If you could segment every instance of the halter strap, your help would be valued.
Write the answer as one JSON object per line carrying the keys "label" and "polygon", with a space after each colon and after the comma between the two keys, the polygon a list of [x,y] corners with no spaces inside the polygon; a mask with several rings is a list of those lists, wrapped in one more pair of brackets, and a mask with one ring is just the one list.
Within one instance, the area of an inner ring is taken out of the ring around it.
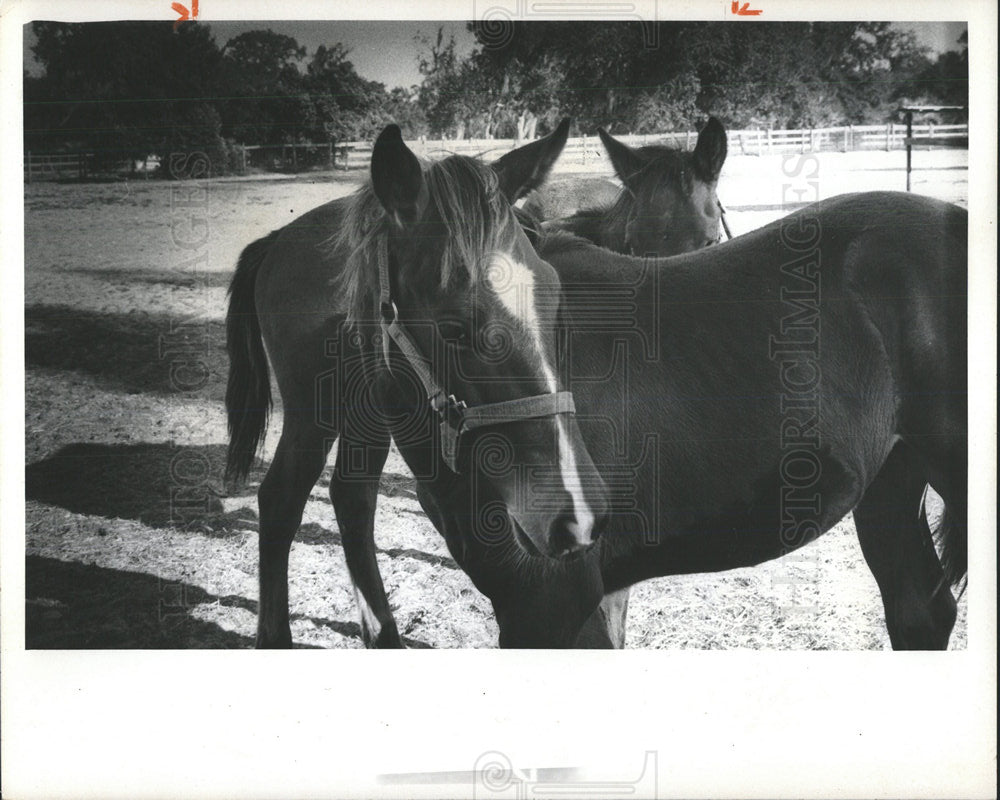
{"label": "halter strap", "polygon": [[422,384],[431,408],[439,415],[442,457],[452,471],[458,473],[458,450],[461,435],[468,430],[564,413],[576,413],[572,392],[562,391],[467,407],[466,403],[447,393],[432,375],[429,362],[400,323],[396,306],[391,297],[388,260],[388,244],[383,239],[378,248],[379,300],[382,334],[383,356],[385,367],[392,373],[389,355],[389,339],[396,344]]}
{"label": "halter strap", "polygon": [[726,210],[721,201],[717,199],[717,204],[720,211],[720,217],[727,239],[731,240],[733,236],[727,221],[726,218]]}

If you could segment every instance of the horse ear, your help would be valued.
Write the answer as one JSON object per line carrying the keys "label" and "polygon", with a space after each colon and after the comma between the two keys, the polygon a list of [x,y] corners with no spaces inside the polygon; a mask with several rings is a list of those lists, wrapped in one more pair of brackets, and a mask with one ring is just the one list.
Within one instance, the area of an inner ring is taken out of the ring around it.
{"label": "horse ear", "polygon": [[400,128],[391,123],[381,133],[374,144],[371,163],[371,175],[374,192],[384,209],[398,221],[413,221],[418,215],[424,184],[421,166],[417,158],[404,143]]}
{"label": "horse ear", "polygon": [[634,192],[633,182],[635,177],[647,163],[639,152],[614,138],[602,128],[598,128],[598,133],[611,161],[615,172],[626,188]]}
{"label": "horse ear", "polygon": [[693,163],[696,174],[703,182],[712,183],[717,181],[727,155],[728,144],[725,129],[719,120],[714,117],[710,117],[707,123],[700,133],[693,154]]}
{"label": "horse ear", "polygon": [[511,204],[544,183],[565,145],[568,137],[570,122],[570,118],[564,118],[553,132],[545,137],[507,153],[491,165],[498,176],[501,190]]}

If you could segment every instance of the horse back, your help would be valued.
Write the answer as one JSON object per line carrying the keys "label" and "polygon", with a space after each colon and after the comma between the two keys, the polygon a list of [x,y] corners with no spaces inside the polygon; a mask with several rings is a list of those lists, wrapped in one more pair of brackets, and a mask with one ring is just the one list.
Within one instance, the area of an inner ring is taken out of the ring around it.
{"label": "horse back", "polygon": [[313,209],[277,231],[274,241],[260,267],[256,288],[256,301],[265,340],[270,347],[279,340],[298,341],[335,317],[346,315],[340,281],[346,255],[336,251],[335,238],[340,229],[348,198],[340,198]]}
{"label": "horse back", "polygon": [[[907,426],[931,436],[946,434],[964,424],[966,213],[944,203],[903,194],[875,193],[840,197],[807,208],[726,244],[669,259],[640,260],[577,245],[547,255],[564,281],[574,328],[571,373],[582,428],[590,451],[622,455],[606,470],[610,486],[617,471],[632,469],[636,476],[620,482],[636,495],[627,502],[656,524],[657,535],[687,531],[772,529],[787,454],[797,449],[816,457],[816,494],[824,499],[815,532],[822,532],[853,508]],[[608,313],[598,317],[585,304],[601,297],[605,310],[623,286],[631,286],[632,330]],[[751,563],[779,553],[778,538],[743,537],[741,563]],[[691,563],[677,561],[676,568],[712,569],[710,550],[694,548]],[[623,332],[610,335],[606,323],[617,324]],[[586,380],[593,375],[612,376],[602,381]]]}

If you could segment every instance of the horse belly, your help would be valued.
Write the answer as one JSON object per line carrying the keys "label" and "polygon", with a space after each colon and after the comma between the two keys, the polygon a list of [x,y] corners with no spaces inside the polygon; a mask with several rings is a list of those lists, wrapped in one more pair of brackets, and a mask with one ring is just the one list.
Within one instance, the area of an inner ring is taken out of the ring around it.
{"label": "horse belly", "polygon": [[863,481],[857,472],[826,451],[811,458],[801,453],[784,462],[766,478],[759,481],[752,499],[731,496],[732,481],[721,480],[716,488],[716,507],[707,511],[708,500],[697,501],[702,511],[696,515],[691,512],[691,500],[664,495],[661,500],[665,507],[660,528],[652,537],[657,551],[656,574],[682,574],[718,571],[755,565],[784,555],[809,543],[838,523],[857,504],[863,492]]}

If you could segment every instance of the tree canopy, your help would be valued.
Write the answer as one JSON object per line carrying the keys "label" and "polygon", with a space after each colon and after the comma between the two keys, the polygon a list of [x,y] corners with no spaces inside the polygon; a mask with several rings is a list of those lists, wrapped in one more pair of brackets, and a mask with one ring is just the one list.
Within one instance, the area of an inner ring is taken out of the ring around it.
{"label": "tree canopy", "polygon": [[34,22],[34,53],[45,73],[25,79],[25,143],[36,150],[84,149],[112,160],[193,148],[211,151],[224,161],[229,144],[321,143],[370,138],[390,120],[400,124],[406,137],[529,138],[548,131],[564,116],[572,116],[577,131],[591,133],[600,125],[614,132],[652,132],[690,128],[700,116],[716,115],[730,128],[757,127],[787,128],[887,121],[901,103],[968,104],[968,53],[950,51],[932,59],[909,32],[885,22],[802,23],[610,22],[514,21],[500,41],[492,27],[468,23],[477,45],[464,57],[444,31],[418,39],[420,84],[410,89],[391,89],[358,75],[343,44],[324,45],[310,53],[293,38],[267,29],[242,33],[219,46],[205,25],[138,22],[84,23]]}

